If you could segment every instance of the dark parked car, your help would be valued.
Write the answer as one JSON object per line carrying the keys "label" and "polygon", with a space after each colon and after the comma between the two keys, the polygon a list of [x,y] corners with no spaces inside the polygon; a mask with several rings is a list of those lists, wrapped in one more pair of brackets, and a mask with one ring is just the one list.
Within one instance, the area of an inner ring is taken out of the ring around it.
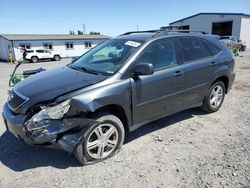
{"label": "dark parked car", "polygon": [[148,31],[144,32],[129,32],[102,43],[68,65],[64,67],[49,70],[33,75],[17,84],[9,95],[8,100],[3,109],[3,116],[7,129],[20,139],[30,144],[59,147],[66,151],[74,153],[80,163],[85,164],[97,162],[108,158],[115,154],[122,145],[126,134],[148,123],[163,117],[189,108],[200,107],[207,112],[215,112],[221,107],[226,93],[228,93],[233,83],[235,77],[234,70],[234,58],[231,52],[214,36],[195,32],[185,33],[174,31]]}

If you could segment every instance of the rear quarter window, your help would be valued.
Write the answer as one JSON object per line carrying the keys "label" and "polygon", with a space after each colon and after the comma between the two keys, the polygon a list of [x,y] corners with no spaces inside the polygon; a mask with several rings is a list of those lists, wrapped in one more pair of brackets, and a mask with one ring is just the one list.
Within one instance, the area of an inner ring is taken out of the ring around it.
{"label": "rear quarter window", "polygon": [[217,45],[213,44],[210,42],[206,40],[202,39],[202,41],[204,44],[208,49],[213,56],[218,54],[222,51]]}

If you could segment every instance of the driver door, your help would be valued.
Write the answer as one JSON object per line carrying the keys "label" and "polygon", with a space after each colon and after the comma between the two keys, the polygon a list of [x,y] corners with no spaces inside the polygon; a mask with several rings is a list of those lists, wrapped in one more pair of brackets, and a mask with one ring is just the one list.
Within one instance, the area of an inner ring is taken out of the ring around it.
{"label": "driver door", "polygon": [[142,51],[142,52],[134,63],[138,64],[141,63],[152,63],[154,67],[155,71],[153,75],[139,76],[131,79],[132,94],[133,122],[135,124],[148,121],[154,120],[171,113],[178,111],[182,106],[182,90],[184,81],[181,68],[178,62],[174,39],[164,39],[152,43]]}
{"label": "driver door", "polygon": [[43,58],[50,58],[50,56],[51,52],[47,50],[43,50]]}

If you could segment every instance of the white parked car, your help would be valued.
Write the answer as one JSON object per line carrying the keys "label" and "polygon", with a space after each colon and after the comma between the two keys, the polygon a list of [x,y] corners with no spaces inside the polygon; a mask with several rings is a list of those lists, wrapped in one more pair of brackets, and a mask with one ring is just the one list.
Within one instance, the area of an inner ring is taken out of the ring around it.
{"label": "white parked car", "polygon": [[236,48],[240,49],[241,47],[241,45],[235,36],[222,36],[221,35],[220,40],[231,49]]}
{"label": "white parked car", "polygon": [[35,63],[39,61],[37,60],[46,59],[52,59],[56,61],[59,61],[61,59],[61,55],[60,53],[47,50],[41,49],[37,49],[39,50],[27,50],[26,60],[27,59],[29,61]]}

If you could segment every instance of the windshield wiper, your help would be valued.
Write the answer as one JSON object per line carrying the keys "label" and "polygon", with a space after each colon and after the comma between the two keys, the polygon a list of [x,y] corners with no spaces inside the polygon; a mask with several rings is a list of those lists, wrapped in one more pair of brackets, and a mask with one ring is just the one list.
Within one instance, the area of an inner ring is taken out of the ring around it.
{"label": "windshield wiper", "polygon": [[84,67],[76,67],[79,69],[85,71],[83,72],[88,72],[88,73],[100,75],[101,73],[97,71],[90,69],[88,69]]}
{"label": "windshield wiper", "polygon": [[98,75],[103,74],[99,72],[94,70],[88,69],[84,67],[81,67],[75,66],[71,64],[67,65],[67,66],[75,70],[78,70],[86,72],[93,74],[94,74]]}

